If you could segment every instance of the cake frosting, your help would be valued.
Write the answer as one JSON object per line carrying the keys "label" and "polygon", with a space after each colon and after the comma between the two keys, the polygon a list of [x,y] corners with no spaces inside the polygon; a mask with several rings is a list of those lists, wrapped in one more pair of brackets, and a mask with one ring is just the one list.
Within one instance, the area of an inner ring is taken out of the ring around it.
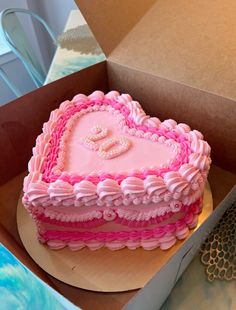
{"label": "cake frosting", "polygon": [[28,167],[29,173],[24,182],[23,204],[36,222],[39,241],[46,244],[53,249],[59,249],[67,246],[72,250],[78,250],[86,246],[93,250],[103,247],[115,250],[125,247],[132,249],[139,247],[149,250],[158,247],[164,250],[170,248],[177,240],[187,238],[190,229],[196,226],[202,207],[204,188],[210,166],[210,147],[199,131],[190,129],[188,125],[169,119],[162,122],[157,118],[146,115],[139,103],[133,100],[130,95],[112,91],[106,94],[100,91],[95,91],[89,97],[79,93],[72,100],[61,103],[60,107],[52,112],[48,122],[43,124],[43,131],[38,137]]}

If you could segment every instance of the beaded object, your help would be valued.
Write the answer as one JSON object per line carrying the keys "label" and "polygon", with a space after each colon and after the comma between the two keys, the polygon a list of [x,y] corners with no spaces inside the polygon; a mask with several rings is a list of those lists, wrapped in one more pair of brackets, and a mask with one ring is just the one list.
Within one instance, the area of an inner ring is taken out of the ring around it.
{"label": "beaded object", "polygon": [[225,213],[218,224],[205,242],[202,247],[201,261],[206,267],[206,273],[209,281],[213,282],[212,281],[217,279],[222,280],[236,280],[236,215],[236,200],[232,205]]}

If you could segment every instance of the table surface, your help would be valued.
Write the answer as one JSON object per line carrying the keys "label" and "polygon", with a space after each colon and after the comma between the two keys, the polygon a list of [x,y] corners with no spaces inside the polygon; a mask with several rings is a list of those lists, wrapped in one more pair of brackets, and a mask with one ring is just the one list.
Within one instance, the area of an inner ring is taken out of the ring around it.
{"label": "table surface", "polygon": [[[87,25],[85,20],[79,10],[72,10],[69,16],[64,30],[65,42],[63,48],[59,45],[57,48],[50,67],[45,81],[45,85],[53,81],[78,71],[84,68],[105,60],[105,56],[102,52],[102,50],[100,54],[85,53],[83,47],[84,41],[81,41],[80,51],[75,47],[79,46],[77,41],[78,37],[72,37],[75,36],[76,29],[78,26]],[[90,40],[94,41],[94,44],[98,46],[98,44],[95,39],[91,33]],[[66,39],[69,42],[66,45]],[[72,45],[74,40],[74,46]]]}
{"label": "table surface", "polygon": [[[171,293],[162,310],[177,309],[183,310],[188,309],[195,309],[200,310],[214,308],[214,310],[221,309],[236,309],[236,298],[235,294],[236,282],[223,282],[217,281],[214,283],[209,283],[206,278],[203,267],[200,262],[197,255],[182,276]],[[92,292],[75,288],[61,282],[52,277],[49,277],[54,286],[66,297],[79,306],[84,310],[95,309],[110,310],[112,305],[113,310],[120,310],[138,291],[134,291],[119,293],[102,293]],[[11,235],[21,244],[16,225],[16,207],[22,188],[24,173],[16,177],[4,185],[0,187],[0,222]],[[236,175],[226,171],[216,166],[212,165],[209,177],[209,181],[212,191],[214,208],[218,205],[230,190],[236,182]]]}

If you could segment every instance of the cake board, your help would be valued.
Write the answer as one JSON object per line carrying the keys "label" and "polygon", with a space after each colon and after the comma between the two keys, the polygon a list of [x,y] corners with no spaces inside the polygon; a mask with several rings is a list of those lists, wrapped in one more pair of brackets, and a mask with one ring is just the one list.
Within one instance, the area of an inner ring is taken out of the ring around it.
{"label": "cake board", "polygon": [[[126,248],[116,251],[111,251],[105,248],[94,251],[85,248],[75,252],[65,248],[58,250],[51,250],[38,242],[36,235],[36,227],[33,220],[23,206],[21,196],[17,208],[17,224],[20,237],[26,250],[35,262],[45,271],[52,276],[63,282],[82,289],[101,292],[119,292],[132,290],[142,288],[161,268],[178,249],[183,245],[184,241],[177,241],[175,245],[167,251],[163,251],[158,248],[150,251],[139,248],[135,250],[130,250]],[[212,195],[209,183],[207,183],[204,193],[203,206],[203,210],[199,217],[198,225],[195,229],[190,231],[189,238],[194,231],[209,217],[213,210],[213,206]]]}

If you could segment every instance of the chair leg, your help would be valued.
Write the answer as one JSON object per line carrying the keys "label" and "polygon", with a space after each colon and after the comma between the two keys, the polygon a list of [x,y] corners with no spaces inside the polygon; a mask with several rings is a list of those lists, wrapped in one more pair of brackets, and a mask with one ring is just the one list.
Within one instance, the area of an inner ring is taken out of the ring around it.
{"label": "chair leg", "polygon": [[10,80],[5,72],[0,68],[0,75],[11,90],[14,93],[16,97],[21,97],[22,95],[22,94],[19,90]]}

